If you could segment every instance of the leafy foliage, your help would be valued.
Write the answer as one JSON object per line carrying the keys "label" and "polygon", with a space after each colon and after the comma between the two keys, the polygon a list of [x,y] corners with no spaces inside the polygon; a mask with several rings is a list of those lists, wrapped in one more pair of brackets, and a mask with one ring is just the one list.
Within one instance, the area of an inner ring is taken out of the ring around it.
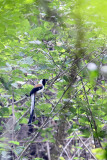
{"label": "leafy foliage", "polygon": [[[7,123],[7,119],[9,120],[11,116],[16,118],[16,121],[11,123],[11,129],[14,135],[14,129],[15,125],[24,124],[26,125],[28,120],[28,106],[30,110],[30,100],[24,95],[29,93],[33,86],[35,81],[44,78],[48,78],[50,85],[46,87],[46,94],[43,98],[37,97],[36,110],[36,116],[39,118],[43,116],[47,119],[45,121],[38,130],[38,134],[40,132],[44,142],[49,141],[56,144],[57,147],[61,145],[56,143],[59,141],[62,145],[61,139],[65,139],[64,135],[71,137],[75,130],[81,131],[87,138],[93,135],[95,147],[97,147],[95,139],[97,139],[100,148],[106,136],[106,131],[103,129],[107,120],[107,115],[106,84],[107,72],[101,70],[100,67],[107,64],[106,49],[106,38],[107,34],[106,25],[107,13],[106,15],[107,2],[99,0],[95,1],[79,0],[75,0],[68,1],[64,0],[60,1],[55,0],[53,1],[42,0],[38,1],[30,0],[19,1],[11,0],[1,0],[0,3],[0,36],[0,91],[1,95],[0,100],[0,108],[1,124],[0,131],[4,132],[10,124]],[[15,145],[13,152],[20,159],[25,152],[18,140],[13,139],[8,141],[8,147],[11,144]],[[49,119],[57,121],[58,131],[46,125],[51,120]],[[87,64],[92,65],[92,62],[96,66],[96,70],[90,69]],[[4,144],[1,143],[2,152],[6,148],[4,139]],[[67,159],[62,154],[59,159]],[[102,156],[106,153],[102,148]],[[25,150],[28,148],[24,142]],[[18,126],[16,130],[21,130]],[[35,141],[36,136],[34,136]]]}

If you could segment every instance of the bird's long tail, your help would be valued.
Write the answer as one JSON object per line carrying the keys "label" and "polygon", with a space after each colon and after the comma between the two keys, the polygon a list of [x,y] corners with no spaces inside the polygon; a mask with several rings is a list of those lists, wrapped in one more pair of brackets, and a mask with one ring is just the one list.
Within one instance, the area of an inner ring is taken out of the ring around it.
{"label": "bird's long tail", "polygon": [[32,122],[32,120],[34,113],[35,101],[35,94],[32,94],[31,97],[31,104],[30,117],[28,123],[29,124],[33,123]]}

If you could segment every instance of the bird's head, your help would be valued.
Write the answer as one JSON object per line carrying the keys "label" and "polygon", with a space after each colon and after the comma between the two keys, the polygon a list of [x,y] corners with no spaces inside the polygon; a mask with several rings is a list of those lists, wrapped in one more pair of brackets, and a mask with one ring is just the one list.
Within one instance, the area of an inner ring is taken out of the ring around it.
{"label": "bird's head", "polygon": [[45,85],[48,80],[49,79],[41,79],[39,83],[39,84],[43,84],[45,87]]}
{"label": "bird's head", "polygon": [[45,86],[45,85],[48,80],[49,79],[43,79],[42,82],[43,85]]}

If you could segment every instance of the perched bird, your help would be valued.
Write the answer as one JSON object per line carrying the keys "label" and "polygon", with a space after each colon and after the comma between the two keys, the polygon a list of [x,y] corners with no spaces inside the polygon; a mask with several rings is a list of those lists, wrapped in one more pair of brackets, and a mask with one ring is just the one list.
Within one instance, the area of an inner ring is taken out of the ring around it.
{"label": "perched bird", "polygon": [[48,80],[49,79],[43,79],[41,80],[40,81],[40,82],[34,86],[35,87],[31,90],[30,94],[31,100],[31,104],[30,117],[28,123],[29,124],[33,123],[32,122],[32,119],[34,114],[35,100],[35,95],[41,92],[43,92],[45,85]]}

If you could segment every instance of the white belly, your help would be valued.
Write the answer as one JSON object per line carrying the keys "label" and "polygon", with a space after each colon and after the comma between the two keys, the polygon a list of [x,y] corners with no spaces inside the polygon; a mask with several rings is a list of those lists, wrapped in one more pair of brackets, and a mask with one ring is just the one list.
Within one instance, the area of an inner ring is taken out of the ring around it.
{"label": "white belly", "polygon": [[37,93],[39,93],[43,92],[44,88],[44,85],[43,88],[37,91]]}

